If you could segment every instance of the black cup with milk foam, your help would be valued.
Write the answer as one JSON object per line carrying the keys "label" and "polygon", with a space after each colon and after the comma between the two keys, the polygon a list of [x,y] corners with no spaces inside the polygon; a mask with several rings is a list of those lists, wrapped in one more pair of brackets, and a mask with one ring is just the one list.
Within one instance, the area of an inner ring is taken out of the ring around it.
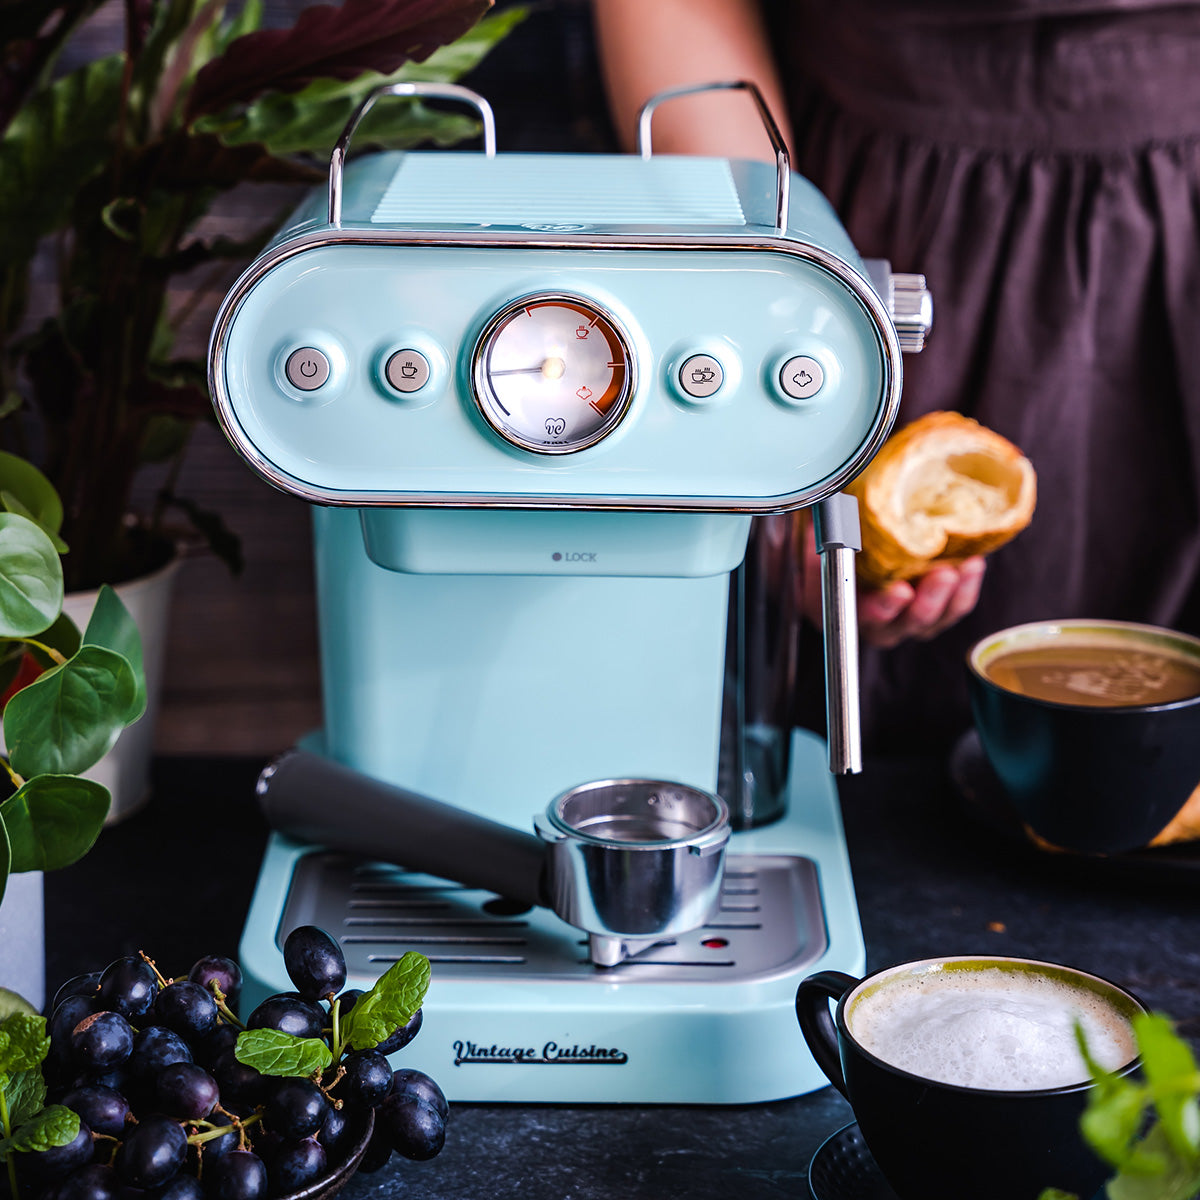
{"label": "black cup with milk foam", "polygon": [[[935,995],[962,985],[986,984],[984,996],[996,987],[1020,996],[1043,987],[1078,999],[1118,1035],[1109,1050],[1129,1060],[1104,1064],[1124,1075],[1136,1068],[1129,1022],[1146,1008],[1131,993],[1100,977],[1057,964],[992,956],[960,956],[900,964],[858,979],[838,972],[821,972],[802,981],[796,994],[799,1026],[819,1067],[850,1103],[864,1139],[882,1173],[903,1200],[1036,1200],[1044,1188],[1057,1187],[1088,1200],[1111,1172],[1083,1141],[1078,1126],[1092,1085],[1083,1068],[1062,1067],[1069,1082],[1021,1087],[970,1086],[948,1081],[937,1039],[952,1037],[943,1006],[920,1026],[927,1057],[898,1066],[867,1049],[855,1032],[856,1010],[864,1014],[902,993],[909,1004],[914,990],[928,989]],[[867,1019],[860,1014],[857,1022],[866,1038]],[[1022,1050],[1011,1055],[1019,1070]]]}

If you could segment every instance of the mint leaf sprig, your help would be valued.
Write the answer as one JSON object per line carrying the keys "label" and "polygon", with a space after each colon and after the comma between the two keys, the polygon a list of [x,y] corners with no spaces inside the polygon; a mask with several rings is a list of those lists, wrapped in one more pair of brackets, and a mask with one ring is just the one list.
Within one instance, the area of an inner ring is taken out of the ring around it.
{"label": "mint leaf sprig", "polygon": [[[1085,1139],[1099,1157],[1117,1170],[1106,1186],[1107,1200],[1191,1200],[1200,1195],[1200,1068],[1188,1043],[1177,1034],[1170,1019],[1161,1013],[1136,1015],[1132,1022],[1141,1062],[1141,1073],[1120,1077],[1102,1068],[1091,1053],[1081,1027],[1076,1027],[1076,1036],[1095,1086],[1079,1125]],[[1067,1194],[1048,1188],[1038,1200],[1070,1200]]]}
{"label": "mint leaf sprig", "polygon": [[347,1053],[358,1050],[374,1049],[411,1020],[421,1007],[428,990],[431,972],[428,959],[418,952],[408,951],[388,969],[367,992],[360,996],[349,1011],[343,1014],[341,996],[331,1001],[328,1042],[323,1038],[303,1038],[274,1029],[246,1030],[239,1034],[235,1048],[237,1060],[267,1076],[310,1076],[327,1090],[335,1083],[341,1061]]}
{"label": "mint leaf sprig", "polygon": [[61,1105],[44,1106],[46,1088],[40,1067],[51,1048],[44,1017],[23,1011],[13,1011],[0,1022],[0,1161],[6,1165],[11,1194],[18,1195],[15,1156],[20,1151],[43,1150],[70,1144],[78,1136],[80,1127],[79,1116]]}

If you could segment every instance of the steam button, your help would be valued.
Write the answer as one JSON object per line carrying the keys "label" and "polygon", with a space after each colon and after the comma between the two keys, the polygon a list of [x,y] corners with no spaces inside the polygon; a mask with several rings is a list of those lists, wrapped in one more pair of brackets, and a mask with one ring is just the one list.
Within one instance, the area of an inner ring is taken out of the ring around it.
{"label": "steam button", "polygon": [[805,400],[817,394],[824,383],[824,371],[821,365],[816,359],[806,355],[798,355],[787,360],[780,370],[779,385],[785,397],[794,400]]}
{"label": "steam button", "polygon": [[722,386],[724,379],[723,367],[716,358],[706,354],[695,354],[684,361],[679,370],[679,384],[686,395],[696,399],[706,399],[714,395]]}
{"label": "steam button", "polygon": [[319,389],[327,382],[330,374],[330,361],[323,352],[313,347],[302,347],[292,352],[287,358],[284,369],[285,376],[290,384],[299,390],[312,391]]}
{"label": "steam button", "polygon": [[385,375],[388,382],[397,391],[408,393],[419,391],[429,381],[430,367],[428,359],[418,351],[405,348],[391,355],[386,364]]}

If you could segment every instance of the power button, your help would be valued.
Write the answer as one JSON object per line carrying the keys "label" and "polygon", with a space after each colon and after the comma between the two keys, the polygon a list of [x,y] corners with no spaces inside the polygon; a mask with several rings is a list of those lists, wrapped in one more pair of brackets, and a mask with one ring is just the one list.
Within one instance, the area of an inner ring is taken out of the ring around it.
{"label": "power button", "polygon": [[328,357],[321,351],[312,347],[302,347],[289,354],[284,367],[284,373],[289,383],[297,389],[305,391],[313,391],[320,388],[328,381],[330,373],[330,363]]}

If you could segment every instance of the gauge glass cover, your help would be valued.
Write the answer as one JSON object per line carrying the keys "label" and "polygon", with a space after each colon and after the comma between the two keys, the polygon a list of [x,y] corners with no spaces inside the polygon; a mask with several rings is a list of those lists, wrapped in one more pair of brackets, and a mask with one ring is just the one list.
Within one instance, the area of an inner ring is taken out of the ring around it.
{"label": "gauge glass cover", "polygon": [[629,341],[614,318],[593,302],[569,295],[546,294],[527,297],[504,307],[491,319],[481,335],[474,356],[473,378],[476,402],[484,418],[504,439],[525,449],[548,454],[563,454],[580,450],[602,440],[621,422],[634,390],[634,364]]}

